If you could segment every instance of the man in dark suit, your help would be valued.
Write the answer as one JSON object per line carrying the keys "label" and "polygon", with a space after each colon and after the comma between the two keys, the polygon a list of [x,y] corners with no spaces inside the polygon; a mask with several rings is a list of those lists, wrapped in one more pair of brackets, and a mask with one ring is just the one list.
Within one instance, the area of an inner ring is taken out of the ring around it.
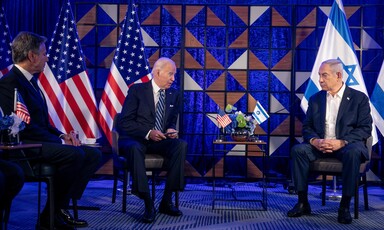
{"label": "man in dark suit", "polygon": [[[42,72],[48,59],[45,46],[46,38],[30,32],[20,32],[13,41],[11,46],[14,65],[8,74],[0,79],[0,105],[3,109],[5,115],[13,112],[14,89],[17,88],[25,103],[31,117],[30,122],[20,134],[20,138],[23,143],[42,143],[42,160],[56,166],[57,172],[54,179],[55,203],[55,227],[61,229],[72,229],[75,227],[86,227],[88,224],[85,220],[75,219],[71,216],[67,209],[69,205],[70,199],[80,199],[85,188],[89,180],[97,169],[101,158],[101,153],[98,149],[85,146],[81,146],[80,142],[75,136],[61,132],[50,124],[47,106],[43,95],[39,88],[33,75]],[[47,203],[41,215],[41,225],[44,227],[49,225],[49,206]]]}
{"label": "man in dark suit", "polygon": [[343,67],[341,61],[334,59],[330,59],[322,63],[319,70],[319,80],[322,90],[311,97],[303,126],[303,134],[304,142],[293,147],[291,152],[293,167],[293,178],[298,194],[298,203],[286,214],[290,217],[298,217],[304,215],[311,215],[311,210],[307,196],[308,186],[307,182],[309,170],[310,162],[322,157],[334,157],[339,159],[343,164],[342,179],[342,197],[338,211],[338,223],[350,224],[352,220],[349,209],[351,197],[354,195],[355,187],[359,173],[360,163],[368,159],[368,151],[365,145],[365,140],[371,136],[372,126],[372,118],[370,114],[370,107],[368,97],[363,93],[346,86],[343,81]]}
{"label": "man in dark suit", "polygon": [[[153,79],[147,83],[135,84],[129,88],[128,94],[123,106],[120,118],[117,124],[117,128],[122,136],[119,141],[120,152],[126,156],[130,161],[132,169],[132,192],[145,201],[145,212],[143,218],[143,222],[150,223],[154,221],[156,213],[152,200],[150,196],[144,160],[146,153],[153,152],[163,155],[166,160],[166,166],[168,171],[166,184],[162,200],[159,207],[159,212],[173,216],[179,216],[183,213],[172,204],[172,192],[184,189],[184,163],[187,150],[187,143],[178,138],[178,133],[176,129],[176,125],[181,105],[181,98],[179,93],[173,89],[170,89],[171,85],[175,79],[176,67],[174,62],[170,59],[163,57],[155,62],[152,72]],[[162,103],[161,94],[165,90],[165,104]],[[156,118],[158,112],[162,112],[162,119]]]}

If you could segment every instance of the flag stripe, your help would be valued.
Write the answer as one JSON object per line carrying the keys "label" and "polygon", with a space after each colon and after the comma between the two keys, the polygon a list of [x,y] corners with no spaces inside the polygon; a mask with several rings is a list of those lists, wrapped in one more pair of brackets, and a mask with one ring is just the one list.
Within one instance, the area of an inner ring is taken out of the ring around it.
{"label": "flag stripe", "polygon": [[383,63],[377,79],[377,82],[372,93],[371,97],[373,117],[376,125],[383,136],[384,134],[384,99],[383,101],[384,95],[384,60]]}

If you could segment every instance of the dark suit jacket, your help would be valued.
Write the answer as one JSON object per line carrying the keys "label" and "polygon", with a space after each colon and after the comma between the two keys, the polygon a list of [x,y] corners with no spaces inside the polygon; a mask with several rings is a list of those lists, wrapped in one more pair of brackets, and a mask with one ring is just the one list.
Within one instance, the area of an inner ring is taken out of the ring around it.
{"label": "dark suit jacket", "polygon": [[7,75],[0,79],[0,106],[3,110],[4,114],[7,115],[14,111],[14,89],[17,88],[25,103],[31,116],[31,120],[24,130],[20,132],[20,136],[21,140],[52,142],[61,143],[59,136],[61,132],[49,123],[48,110],[45,100],[35,89],[18,68],[14,66]]}
{"label": "dark suit jacket", "polygon": [[[123,136],[128,136],[141,141],[145,140],[145,137],[149,131],[155,127],[155,107],[152,84],[150,81],[146,83],[135,84],[128,89],[128,94],[123,106],[120,118],[118,121],[117,125],[119,133]],[[166,93],[165,112],[165,130],[169,128],[176,129],[176,125],[181,103],[180,95],[175,89],[168,89],[164,92]]]}
{"label": "dark suit jacket", "polygon": [[[372,118],[370,114],[370,107],[368,97],[363,93],[346,86],[337,116],[336,127],[336,138],[339,139],[348,141],[349,143],[358,142],[365,142],[366,139],[371,136],[372,126]],[[320,91],[312,96],[310,99],[305,121],[303,125],[303,133],[304,141],[308,143],[311,138],[324,138],[325,132],[326,102],[327,91]],[[368,160],[368,154],[366,151],[365,155]]]}

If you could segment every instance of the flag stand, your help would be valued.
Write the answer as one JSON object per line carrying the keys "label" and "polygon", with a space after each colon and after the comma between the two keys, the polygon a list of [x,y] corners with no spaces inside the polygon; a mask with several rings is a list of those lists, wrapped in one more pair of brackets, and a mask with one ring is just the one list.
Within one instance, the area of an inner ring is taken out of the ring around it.
{"label": "flag stand", "polygon": [[217,140],[216,138],[215,142],[221,142],[225,141],[224,127],[222,127],[222,132],[220,132],[221,128],[218,129]]}

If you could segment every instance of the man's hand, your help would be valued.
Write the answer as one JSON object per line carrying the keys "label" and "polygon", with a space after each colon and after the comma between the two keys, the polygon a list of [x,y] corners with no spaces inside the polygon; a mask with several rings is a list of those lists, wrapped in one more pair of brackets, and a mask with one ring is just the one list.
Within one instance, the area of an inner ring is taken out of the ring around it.
{"label": "man's hand", "polygon": [[324,153],[333,153],[333,152],[338,150],[345,146],[345,142],[343,140],[331,139],[315,139],[311,141],[311,143],[315,148]]}
{"label": "man's hand", "polygon": [[73,135],[69,134],[64,134],[60,137],[64,140],[65,144],[76,146],[80,146],[81,144],[80,140]]}
{"label": "man's hand", "polygon": [[165,134],[168,138],[174,139],[178,138],[178,131],[174,129],[171,128],[167,129],[167,130]]}
{"label": "man's hand", "polygon": [[151,130],[149,135],[149,139],[153,140],[154,141],[159,141],[163,140],[167,138],[161,131],[157,130]]}

